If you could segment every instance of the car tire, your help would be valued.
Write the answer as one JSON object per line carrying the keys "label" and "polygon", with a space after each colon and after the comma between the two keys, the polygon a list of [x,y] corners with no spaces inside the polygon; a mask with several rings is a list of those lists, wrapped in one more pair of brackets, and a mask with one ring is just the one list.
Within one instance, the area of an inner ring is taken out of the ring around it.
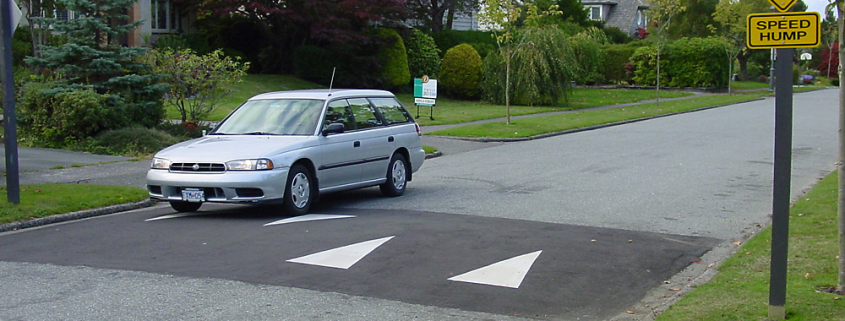
{"label": "car tire", "polygon": [[285,187],[283,206],[286,213],[294,216],[307,214],[311,206],[314,199],[314,195],[312,185],[313,180],[310,171],[304,166],[300,164],[293,165],[289,172]]}
{"label": "car tire", "polygon": [[182,213],[187,212],[194,212],[198,210],[202,205],[202,203],[198,202],[173,201],[169,203],[171,207],[178,212]]}
{"label": "car tire", "polygon": [[405,157],[399,153],[395,153],[392,157],[389,163],[386,175],[387,181],[383,184],[380,185],[380,189],[383,195],[390,197],[400,196],[404,194],[407,184],[407,173],[408,171]]}

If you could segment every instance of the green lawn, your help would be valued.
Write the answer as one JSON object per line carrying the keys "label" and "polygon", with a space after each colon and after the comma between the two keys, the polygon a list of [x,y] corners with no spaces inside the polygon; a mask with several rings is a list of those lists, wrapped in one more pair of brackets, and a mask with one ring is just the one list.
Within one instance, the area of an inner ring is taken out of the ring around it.
{"label": "green lawn", "polygon": [[[307,81],[302,80],[291,75],[248,74],[244,77],[242,82],[235,85],[232,94],[223,98],[219,107],[215,108],[207,119],[218,121],[223,119],[233,110],[252,96],[262,93],[287,90],[304,89],[321,88],[321,86]],[[168,119],[180,119],[181,117],[176,109],[168,106],[167,115]]]}
{"label": "green lawn", "polygon": [[[562,103],[558,106],[510,106],[510,116],[533,114],[555,111],[574,110],[600,106],[630,103],[646,100],[655,99],[657,94],[654,90],[601,89],[574,89],[568,103]],[[433,113],[435,120],[430,120],[429,116],[431,112],[428,107],[420,107],[417,122],[423,126],[433,125],[454,124],[495,118],[506,117],[506,107],[502,105],[496,105],[478,101],[467,101],[444,98],[438,98]],[[396,95],[404,105],[408,107],[413,115],[417,116],[417,108],[414,103],[414,98],[412,94],[400,94]],[[660,91],[660,98],[674,98],[692,95],[691,93],[676,91]]]}
{"label": "green lawn", "polygon": [[[795,203],[790,212],[786,310],[788,320],[824,321],[845,320],[845,296],[816,292],[819,287],[837,286],[838,241],[836,219],[837,215],[837,176],[835,172],[823,180],[811,191]],[[771,228],[766,228],[741,246],[736,253],[718,267],[719,273],[709,282],[700,286],[659,316],[658,321],[681,320],[766,320],[768,313],[769,278],[771,247]]]}
{"label": "green lawn", "polygon": [[610,123],[643,118],[679,112],[714,106],[731,104],[756,99],[756,97],[744,95],[709,95],[687,99],[661,102],[659,106],[655,103],[647,103],[625,107],[601,110],[594,110],[512,120],[511,124],[507,124],[503,121],[490,123],[462,126],[429,133],[431,135],[463,137],[488,138],[520,138],[593,126]]}
{"label": "green lawn", "polygon": [[36,218],[94,208],[140,201],[149,198],[147,191],[136,187],[77,184],[43,184],[39,185],[20,185],[20,204],[16,205],[6,202],[7,191],[5,186],[0,187],[0,192],[4,197],[0,204],[0,224]]}
{"label": "green lawn", "polygon": [[[511,115],[520,115],[540,113],[551,111],[580,109],[599,106],[634,102],[656,98],[657,93],[653,90],[599,89],[573,89],[569,103],[562,103],[558,106],[511,106]],[[222,102],[209,116],[207,120],[218,121],[223,119],[233,110],[249,98],[257,94],[274,91],[301,89],[322,88],[319,85],[299,79],[289,75],[273,75],[251,74],[244,77],[243,81],[235,86],[232,94],[223,98]],[[433,112],[435,120],[430,120],[428,116],[432,113],[428,107],[420,107],[419,112],[420,116],[417,120],[422,126],[429,125],[452,124],[501,117],[505,117],[505,105],[494,105],[478,101],[470,101],[456,100],[442,97],[437,99],[437,104],[434,108]],[[416,117],[417,113],[413,95],[400,93],[396,95]],[[692,94],[686,92],[663,90],[659,93],[661,98],[670,98],[687,96]],[[181,119],[179,114],[173,107],[168,107],[167,114],[168,119]]]}

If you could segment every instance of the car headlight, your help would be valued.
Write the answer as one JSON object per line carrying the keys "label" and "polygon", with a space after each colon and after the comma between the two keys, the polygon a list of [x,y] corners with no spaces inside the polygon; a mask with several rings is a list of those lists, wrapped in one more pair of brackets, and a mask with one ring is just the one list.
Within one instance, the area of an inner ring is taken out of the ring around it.
{"label": "car headlight", "polygon": [[272,161],[268,159],[247,159],[243,160],[235,160],[227,162],[226,163],[227,170],[236,171],[263,170],[270,170],[274,168],[274,165]]}
{"label": "car headlight", "polygon": [[172,162],[172,161],[166,159],[158,158],[154,158],[152,159],[151,168],[154,169],[169,169]]}

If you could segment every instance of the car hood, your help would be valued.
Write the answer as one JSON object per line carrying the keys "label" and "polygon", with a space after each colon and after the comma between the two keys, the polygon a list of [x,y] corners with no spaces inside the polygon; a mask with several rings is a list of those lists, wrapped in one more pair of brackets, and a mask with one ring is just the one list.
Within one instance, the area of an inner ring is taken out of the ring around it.
{"label": "car hood", "polygon": [[167,159],[176,162],[223,162],[240,159],[269,158],[290,151],[310,146],[309,142],[313,142],[313,136],[232,136],[210,135],[173,145],[157,153],[155,157]]}

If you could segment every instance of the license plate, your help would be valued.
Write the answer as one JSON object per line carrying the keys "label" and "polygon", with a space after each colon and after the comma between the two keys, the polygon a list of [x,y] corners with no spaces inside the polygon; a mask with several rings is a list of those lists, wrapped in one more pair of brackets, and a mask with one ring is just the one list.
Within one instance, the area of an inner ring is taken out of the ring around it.
{"label": "license plate", "polygon": [[204,196],[204,192],[202,189],[192,188],[186,188],[182,190],[182,197],[183,201],[192,202],[202,202],[205,200]]}

